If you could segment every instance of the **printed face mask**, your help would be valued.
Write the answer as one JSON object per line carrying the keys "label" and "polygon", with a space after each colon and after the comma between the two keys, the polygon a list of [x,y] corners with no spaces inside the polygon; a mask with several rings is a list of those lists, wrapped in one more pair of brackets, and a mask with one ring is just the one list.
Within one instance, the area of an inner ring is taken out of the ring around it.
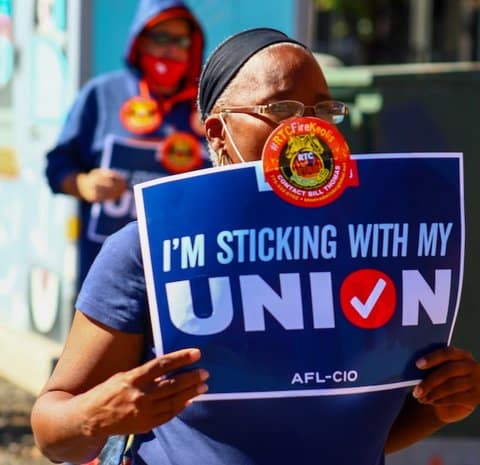
{"label": "printed face mask", "polygon": [[140,65],[145,74],[145,78],[149,84],[165,87],[176,87],[187,71],[188,65],[188,61],[180,61],[167,58],[161,58],[148,54],[143,54],[140,59]]}

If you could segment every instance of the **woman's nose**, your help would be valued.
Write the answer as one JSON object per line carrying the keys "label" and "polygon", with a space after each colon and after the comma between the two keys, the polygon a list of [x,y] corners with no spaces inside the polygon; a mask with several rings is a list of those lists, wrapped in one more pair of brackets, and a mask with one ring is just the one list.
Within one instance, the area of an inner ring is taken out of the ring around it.
{"label": "woman's nose", "polygon": [[303,116],[316,116],[314,108],[314,106],[304,106],[303,111],[302,117]]}

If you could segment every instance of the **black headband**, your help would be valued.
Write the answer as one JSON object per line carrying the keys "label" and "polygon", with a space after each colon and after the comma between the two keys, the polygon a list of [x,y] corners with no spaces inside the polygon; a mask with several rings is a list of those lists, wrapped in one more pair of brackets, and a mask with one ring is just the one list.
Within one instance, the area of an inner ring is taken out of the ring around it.
{"label": "black headband", "polygon": [[279,43],[294,43],[306,48],[305,45],[289,37],[282,32],[274,29],[266,28],[258,28],[244,31],[230,37],[220,44],[212,53],[207,60],[204,66],[199,80],[198,103],[199,110],[203,120],[207,117],[213,108],[218,98],[237,73],[247,60],[261,50],[272,44]]}

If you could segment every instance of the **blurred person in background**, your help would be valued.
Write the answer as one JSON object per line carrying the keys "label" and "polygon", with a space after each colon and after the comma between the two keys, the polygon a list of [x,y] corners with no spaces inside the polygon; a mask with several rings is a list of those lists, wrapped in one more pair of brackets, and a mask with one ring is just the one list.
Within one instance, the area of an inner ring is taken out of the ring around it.
{"label": "blurred person in background", "polygon": [[[208,153],[204,146],[204,139],[196,109],[197,83],[201,69],[204,39],[200,25],[183,2],[175,0],[141,0],[131,26],[125,57],[126,69],[99,76],[88,82],[80,91],[69,114],[55,147],[47,155],[46,173],[52,192],[74,196],[80,200],[80,222],[78,281],[79,287],[102,244],[88,237],[87,230],[93,203],[119,199],[129,187],[127,179],[118,171],[100,166],[107,136],[115,136],[140,140],[158,141],[160,149],[169,136],[181,133],[187,144],[200,144],[186,155],[196,158],[187,163],[196,169],[209,166]],[[176,172],[174,163],[164,163],[167,172]]]}

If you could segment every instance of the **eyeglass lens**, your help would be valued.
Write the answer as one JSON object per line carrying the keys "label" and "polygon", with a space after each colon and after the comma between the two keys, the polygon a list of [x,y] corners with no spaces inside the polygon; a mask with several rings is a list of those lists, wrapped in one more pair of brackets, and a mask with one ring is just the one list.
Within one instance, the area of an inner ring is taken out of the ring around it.
{"label": "eyeglass lens", "polygon": [[174,36],[161,32],[149,31],[145,31],[144,35],[150,39],[158,45],[165,46],[172,45],[176,45],[181,48],[185,49],[190,47],[191,43],[191,38],[188,36]]}
{"label": "eyeglass lens", "polygon": [[291,101],[286,101],[282,102],[277,102],[270,104],[269,111],[275,118],[275,120],[279,122],[290,117],[297,116],[302,116],[305,112],[305,108],[313,108],[314,113],[317,117],[332,123],[337,124],[342,122],[346,113],[346,108],[341,102],[320,102],[313,106],[304,106],[301,102]]}

